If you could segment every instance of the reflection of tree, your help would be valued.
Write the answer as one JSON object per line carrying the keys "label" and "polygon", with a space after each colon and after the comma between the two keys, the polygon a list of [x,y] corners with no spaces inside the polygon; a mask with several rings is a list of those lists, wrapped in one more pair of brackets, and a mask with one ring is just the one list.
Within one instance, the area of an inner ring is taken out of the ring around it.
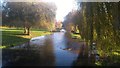
{"label": "reflection of tree", "polygon": [[44,65],[54,66],[55,62],[54,49],[53,45],[53,41],[50,39],[53,37],[49,36],[46,36],[46,38],[44,44],[41,49],[40,51],[43,53],[40,55],[42,60],[44,61],[41,61],[45,64]]}
{"label": "reflection of tree", "polygon": [[88,48],[86,45],[85,43],[84,45],[85,42],[81,45],[79,54],[76,61],[73,63],[75,67],[76,66],[95,66],[94,61],[95,63],[95,58],[94,60],[95,56],[93,55],[89,56],[88,53],[87,47]]}
{"label": "reflection of tree", "polygon": [[70,48],[72,44],[71,35],[69,32],[65,32],[67,33],[64,33],[63,39],[65,44],[65,48],[67,49],[71,49]]}

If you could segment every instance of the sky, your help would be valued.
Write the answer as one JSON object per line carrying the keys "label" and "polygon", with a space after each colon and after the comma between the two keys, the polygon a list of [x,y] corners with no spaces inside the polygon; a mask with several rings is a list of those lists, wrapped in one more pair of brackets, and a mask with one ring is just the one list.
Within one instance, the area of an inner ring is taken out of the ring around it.
{"label": "sky", "polygon": [[[75,4],[75,0],[42,0],[42,1],[51,2],[55,2],[55,3],[57,7],[56,16],[56,20],[59,21],[63,21],[65,16],[74,8],[74,9],[78,8],[73,4]],[[2,0],[1,1],[2,3]],[[37,1],[38,1],[39,0],[37,0]],[[41,1],[41,0],[40,0],[40,1]]]}
{"label": "sky", "polygon": [[55,0],[55,3],[57,7],[56,16],[56,20],[59,21],[59,20],[63,21],[65,16],[72,10],[74,5],[73,4],[73,0]]}
{"label": "sky", "polygon": [[77,7],[76,8],[74,0],[43,0],[46,1],[55,2],[55,3],[57,7],[56,16],[56,20],[59,21],[63,21],[65,16],[71,11],[72,11],[73,7],[75,10]]}
{"label": "sky", "polygon": [[[48,1],[55,2],[56,6],[57,6],[56,19],[57,21],[61,20],[59,21],[63,21],[65,16],[74,8],[75,9],[77,9],[77,6],[75,4],[75,0],[42,0],[44,1]],[[88,2],[107,2],[107,0],[79,0],[81,3],[82,1],[85,2],[83,1]],[[117,0],[108,0],[111,1],[119,1]]]}

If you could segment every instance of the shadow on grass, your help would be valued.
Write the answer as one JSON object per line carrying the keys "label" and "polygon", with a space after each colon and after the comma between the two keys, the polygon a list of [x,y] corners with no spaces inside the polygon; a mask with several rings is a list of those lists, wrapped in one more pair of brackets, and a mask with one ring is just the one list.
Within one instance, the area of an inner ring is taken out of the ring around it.
{"label": "shadow on grass", "polygon": [[30,40],[25,38],[14,36],[9,36],[5,35],[3,36],[2,45],[3,45],[7,47],[10,47],[22,44]]}
{"label": "shadow on grass", "polygon": [[13,34],[16,35],[29,35],[27,34],[19,33],[21,34]]}
{"label": "shadow on grass", "polygon": [[2,31],[3,38],[4,36],[5,35],[9,35],[7,36],[13,35],[20,34],[24,33],[21,31]]}
{"label": "shadow on grass", "polygon": [[2,46],[10,47],[22,44],[29,41],[29,39],[21,37],[15,36],[18,34],[23,35],[19,33],[22,33],[19,31],[2,31]]}
{"label": "shadow on grass", "polygon": [[11,28],[7,29],[9,28],[3,28],[6,30],[23,30],[23,28]]}

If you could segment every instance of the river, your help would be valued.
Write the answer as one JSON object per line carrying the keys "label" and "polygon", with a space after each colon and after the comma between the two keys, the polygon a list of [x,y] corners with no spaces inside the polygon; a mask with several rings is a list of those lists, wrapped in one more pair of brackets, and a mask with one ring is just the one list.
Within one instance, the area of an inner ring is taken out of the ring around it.
{"label": "river", "polygon": [[56,32],[50,35],[42,36],[33,38],[28,42],[18,46],[12,47],[8,49],[3,49],[2,52],[2,67],[4,68],[6,66],[73,66],[74,62],[76,61],[79,54],[80,46],[84,43],[80,43],[75,41],[65,33],[63,32]]}

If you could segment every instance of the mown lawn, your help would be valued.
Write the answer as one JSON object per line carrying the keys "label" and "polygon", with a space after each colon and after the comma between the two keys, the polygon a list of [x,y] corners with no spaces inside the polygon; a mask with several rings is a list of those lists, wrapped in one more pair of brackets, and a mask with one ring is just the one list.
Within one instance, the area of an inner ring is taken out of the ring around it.
{"label": "mown lawn", "polygon": [[31,30],[31,32],[29,36],[24,34],[23,33],[23,29],[11,28],[2,28],[2,32],[1,30],[2,34],[2,46],[0,46],[0,48],[8,48],[13,46],[20,45],[24,43],[29,41],[31,38],[44,35],[51,34],[49,31],[37,30],[33,29],[35,30]]}

